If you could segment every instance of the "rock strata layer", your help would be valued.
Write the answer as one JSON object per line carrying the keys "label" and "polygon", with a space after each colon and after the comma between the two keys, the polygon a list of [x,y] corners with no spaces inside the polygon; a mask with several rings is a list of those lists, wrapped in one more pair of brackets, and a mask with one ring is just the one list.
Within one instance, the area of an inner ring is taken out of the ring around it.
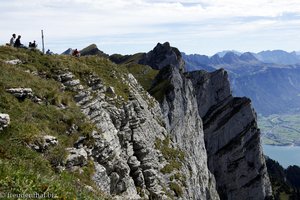
{"label": "rock strata layer", "polygon": [[[107,97],[106,93],[111,94],[115,93],[113,88],[104,86],[100,78],[95,75],[90,75],[88,79],[89,88],[85,88],[75,76],[69,72],[58,72],[56,79],[62,82],[66,89],[77,92],[75,99],[84,114],[96,125],[97,129],[91,134],[90,138],[82,137],[75,143],[74,148],[69,149],[70,154],[67,158],[66,165],[67,169],[74,170],[81,166],[86,165],[88,159],[92,159],[95,166],[95,173],[93,178],[97,185],[102,190],[113,196],[116,199],[140,199],[142,195],[145,199],[168,199],[166,192],[163,188],[166,184],[159,171],[162,167],[159,160],[161,153],[155,147],[155,142],[157,139],[164,140],[167,134],[166,130],[161,124],[162,118],[158,103],[150,96],[143,89],[137,82],[135,78],[130,74],[124,79],[124,84],[128,85],[130,89],[129,102],[123,102],[123,106],[117,108],[117,103],[118,97]],[[92,145],[87,143],[88,140],[93,141]],[[76,84],[68,84],[71,82],[75,82],[76,79]]]}
{"label": "rock strata layer", "polygon": [[221,199],[264,199],[271,196],[272,192],[261,144],[260,139],[260,132],[257,126],[256,114],[251,105],[250,99],[246,98],[233,97],[230,91],[230,87],[226,71],[222,70],[223,69],[210,73],[202,71],[189,73],[188,77],[193,84],[198,106],[199,114],[203,120],[205,140],[208,157],[208,167],[214,175],[216,179],[218,192]]}

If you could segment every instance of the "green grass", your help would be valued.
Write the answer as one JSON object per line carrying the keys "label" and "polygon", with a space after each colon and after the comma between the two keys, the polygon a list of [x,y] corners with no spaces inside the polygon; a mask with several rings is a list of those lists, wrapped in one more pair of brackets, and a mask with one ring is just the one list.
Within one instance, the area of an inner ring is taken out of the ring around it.
{"label": "green grass", "polygon": [[163,140],[161,140],[157,138],[155,142],[155,148],[159,150],[160,150],[163,155],[163,156],[168,162],[161,170],[162,173],[167,174],[168,174],[176,170],[180,170],[182,166],[182,162],[184,162],[184,156],[185,156],[184,152],[178,149],[171,147],[170,143],[170,139],[171,138],[167,137]]}
{"label": "green grass", "polygon": [[59,70],[64,71],[67,69],[81,79],[84,83],[91,74],[94,74],[100,77],[104,84],[109,86],[113,86],[117,95],[122,96],[126,101],[128,98],[128,86],[122,81],[122,77],[128,73],[127,67],[120,66],[113,63],[108,59],[103,57],[97,56],[85,56],[78,58],[70,56],[64,55],[54,55],[52,56],[42,55],[37,51],[32,51],[21,49],[17,49],[9,47],[0,47],[0,62],[3,61],[15,59],[20,59],[24,63],[13,67],[17,68],[21,68],[22,71],[27,70],[41,72],[47,77],[52,78],[55,71]]}
{"label": "green grass", "polygon": [[110,59],[114,62],[119,64],[123,64],[127,65],[128,64],[138,64],[138,62],[146,55],[143,53],[136,53],[138,54],[130,55],[126,55],[114,54],[110,56]]}
{"label": "green grass", "polygon": [[[83,86],[88,86],[88,80],[91,75],[99,76],[104,85],[114,87],[117,96],[127,101],[129,96],[129,86],[124,82],[128,73],[132,73],[146,90],[150,88],[154,79],[158,72],[147,66],[135,64],[143,55],[138,53],[129,58],[120,65],[112,63],[109,59],[99,56],[83,56],[79,58],[63,55],[44,55],[40,52],[1,46],[0,51],[0,63],[1,67],[0,80],[0,113],[6,113],[10,115],[11,123],[5,130],[0,133],[0,191],[6,193],[17,193],[46,192],[53,193],[61,199],[96,199],[107,198],[97,188],[91,178],[94,166],[90,163],[83,168],[83,173],[63,171],[62,173],[57,172],[55,166],[62,164],[67,155],[66,148],[72,147],[79,136],[88,136],[96,127],[86,119],[74,101],[74,92],[61,90],[61,84],[55,80],[57,73],[71,71]],[[168,171],[180,168],[184,155],[181,151],[173,149],[168,142],[162,141],[162,152],[169,161],[170,165]],[[14,87],[21,87],[32,88],[34,95],[43,100],[43,104],[37,104],[28,99],[20,101],[4,90]],[[51,135],[57,137],[59,143],[42,154],[29,148],[28,144],[39,140],[45,135]],[[17,65],[6,64],[5,61],[19,59],[23,62]],[[74,124],[79,128],[70,135],[66,133]],[[86,185],[92,186],[96,192],[92,193],[85,189]],[[60,104],[65,105],[66,109],[59,109]],[[87,141],[87,145],[92,145],[93,141]]]}
{"label": "green grass", "polygon": [[155,70],[148,66],[135,64],[130,64],[132,65],[127,65],[128,71],[134,75],[134,76],[137,80],[143,87],[145,90],[149,90],[151,88],[152,84],[152,83],[154,79],[158,73],[160,71],[156,70]]}
{"label": "green grass", "polygon": [[[185,155],[184,152],[179,149],[175,148],[171,146],[171,141],[169,136],[168,136],[163,140],[156,138],[155,144],[155,148],[161,151],[161,152],[168,163],[160,170],[163,174],[168,175],[170,180],[169,186],[170,190],[173,190],[178,197],[182,196],[183,192],[182,188],[178,183],[172,182],[175,181],[175,180],[185,186],[186,184],[186,177],[182,174],[179,172],[182,167],[182,163],[183,163],[185,159]],[[172,199],[172,195],[165,189],[166,194]]]}
{"label": "green grass", "polygon": [[181,197],[183,193],[182,187],[178,184],[174,182],[171,182],[170,185],[170,189],[174,191],[176,195],[176,196]]}
{"label": "green grass", "polygon": [[170,83],[170,81],[168,80],[162,80],[162,81],[149,90],[149,92],[157,101],[162,102],[167,91],[173,87]]}
{"label": "green grass", "polygon": [[[60,199],[103,199],[107,198],[102,192],[98,190],[91,178],[94,172],[94,167],[91,161],[87,166],[82,168],[83,173],[65,171],[61,172],[57,172],[55,166],[62,164],[67,155],[66,148],[72,147],[79,136],[88,136],[96,127],[87,120],[73,100],[74,93],[66,91],[61,92],[61,84],[54,80],[54,75],[57,70],[63,71],[67,69],[77,76],[82,81],[83,85],[87,85],[87,77],[91,74],[95,74],[101,78],[105,85],[110,85],[114,87],[117,94],[128,99],[128,86],[121,81],[121,77],[128,72],[126,67],[118,66],[112,63],[107,59],[95,56],[83,57],[78,59],[70,56],[50,56],[42,55],[37,51],[32,51],[7,47],[0,47],[0,63],[1,67],[0,80],[0,113],[6,113],[10,115],[11,120],[11,124],[0,133],[0,190],[2,194],[12,193],[17,194],[44,193],[52,193]],[[12,95],[6,92],[5,89],[14,87],[31,87],[35,95],[42,99],[44,103],[40,104],[35,103],[28,99],[20,101]],[[39,140],[43,135],[51,135],[57,137],[59,143],[42,154],[35,151],[29,148],[28,144]],[[22,60],[23,64],[13,65],[5,64],[4,61],[18,59]],[[75,124],[79,128],[70,135],[66,132]],[[28,72],[37,72],[43,74],[43,78],[35,75]],[[89,191],[85,186],[89,185],[93,188],[94,192]],[[67,107],[64,109],[59,109],[59,104],[63,104]]]}

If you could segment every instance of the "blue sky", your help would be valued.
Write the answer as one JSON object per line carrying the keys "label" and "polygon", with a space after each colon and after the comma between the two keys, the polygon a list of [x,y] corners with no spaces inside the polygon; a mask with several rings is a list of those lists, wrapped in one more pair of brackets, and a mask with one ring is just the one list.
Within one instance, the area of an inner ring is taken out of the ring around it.
{"label": "blue sky", "polygon": [[283,49],[287,51],[300,50],[300,0],[253,0],[249,1],[233,0],[183,0],[179,1],[167,0],[50,0],[0,0],[0,43],[4,44],[8,42],[13,32],[22,35],[22,43],[26,44],[30,41],[36,40],[41,48],[40,30],[44,29],[46,47],[55,52],[60,53],[69,48],[76,48],[80,49],[92,43],[96,44],[103,51],[110,54],[114,53],[129,54],[149,51],[159,42],[169,41],[172,45],[187,53],[195,53],[211,55],[219,51],[231,49],[256,52],[263,50]]}

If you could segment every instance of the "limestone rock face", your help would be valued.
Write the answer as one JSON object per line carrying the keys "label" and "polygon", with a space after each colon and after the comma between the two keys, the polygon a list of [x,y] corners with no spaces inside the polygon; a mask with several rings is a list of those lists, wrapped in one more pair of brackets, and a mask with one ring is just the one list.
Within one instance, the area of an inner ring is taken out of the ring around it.
{"label": "limestone rock face", "polygon": [[192,82],[195,89],[195,93],[198,104],[199,113],[203,120],[205,140],[208,157],[208,165],[210,170],[214,175],[216,179],[218,192],[221,199],[264,199],[272,195],[271,187],[268,176],[264,158],[260,141],[260,132],[257,126],[256,114],[251,105],[251,101],[246,98],[234,98],[231,94],[227,74],[223,69],[210,73],[202,71],[192,72],[187,75]]}
{"label": "limestone rock face", "polygon": [[10,116],[7,114],[0,114],[0,131],[4,129],[2,128],[6,128],[10,123]]}
{"label": "limestone rock face", "polygon": [[167,81],[168,83],[164,85],[168,88],[162,101],[161,104],[162,111],[164,115],[164,119],[173,141],[186,153],[182,171],[187,177],[187,183],[185,199],[219,199],[215,186],[215,181],[212,174],[209,171],[207,165],[207,156],[205,147],[202,121],[199,115],[197,107],[197,102],[194,96],[194,89],[191,81],[185,78],[178,68],[173,66],[168,66],[161,70],[155,81],[155,85],[159,85],[163,82]]}
{"label": "limestone rock face", "polygon": [[[67,72],[58,72],[57,79],[65,85],[66,89],[77,92],[74,98],[84,114],[96,125],[97,129],[88,137],[82,137],[74,144],[74,148],[70,149],[70,154],[67,159],[66,168],[72,168],[85,165],[88,159],[94,160],[95,172],[93,179],[99,188],[113,196],[114,199],[140,199],[142,195],[145,199],[168,199],[163,188],[165,180],[160,176],[160,152],[156,149],[154,144],[157,138],[163,140],[167,134],[166,130],[161,124],[162,118],[159,105],[137,82],[135,78],[130,74],[124,78],[124,84],[128,85],[130,89],[129,101],[125,103],[120,107],[116,107],[117,95],[113,98],[106,96],[107,88],[97,76],[93,75],[89,77],[88,84],[89,88],[78,89],[78,85],[82,86],[80,82],[73,85],[68,83],[78,80],[74,75]],[[88,140],[93,141],[92,144],[88,144]],[[84,151],[86,154],[80,153]]]}
{"label": "limestone rock face", "polygon": [[178,68],[182,71],[184,71],[184,61],[180,52],[177,48],[171,47],[169,43],[167,41],[163,44],[158,43],[156,47],[151,51],[147,53],[143,59],[138,62],[141,64],[148,65],[152,67],[153,69],[157,69],[159,70],[168,65],[170,65],[174,66]]}

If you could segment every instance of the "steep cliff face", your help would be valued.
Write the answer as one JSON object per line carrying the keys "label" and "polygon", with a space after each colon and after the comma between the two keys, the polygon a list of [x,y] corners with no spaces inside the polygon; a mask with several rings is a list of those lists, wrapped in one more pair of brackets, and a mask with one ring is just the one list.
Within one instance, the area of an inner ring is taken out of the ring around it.
{"label": "steep cliff face", "polygon": [[[194,195],[193,198],[207,199],[211,198],[208,191],[205,196],[200,192],[193,191],[193,189],[201,188],[211,192],[207,187],[207,183],[211,182],[209,169],[213,173],[216,179],[217,189],[221,199],[264,199],[270,197],[272,193],[260,142],[260,132],[257,127],[256,114],[251,106],[251,101],[246,98],[234,98],[231,94],[227,73],[223,70],[219,70],[211,73],[201,71],[182,74],[179,69],[171,65],[162,69],[154,82],[154,86],[150,91],[161,103],[162,112],[173,139],[180,147],[188,152],[191,159],[187,161],[187,167],[195,166],[195,173],[200,175],[197,181],[193,181],[193,176],[191,176],[191,185],[195,186],[190,193]],[[206,157],[208,157],[208,171],[206,164]],[[196,164],[191,160],[195,158]],[[203,137],[206,141],[204,146]]]}
{"label": "steep cliff face", "polygon": [[[185,153],[186,160],[183,164],[183,172],[187,177],[187,196],[191,199],[219,199],[215,187],[215,181],[208,169],[207,164],[207,156],[205,148],[202,121],[198,113],[196,100],[194,96],[193,86],[191,82],[183,76],[175,66],[167,66],[161,70],[156,78],[155,83],[156,86],[149,91],[161,92],[164,87],[164,96],[161,100],[161,106],[166,124],[172,139]],[[155,92],[153,95],[157,95]]]}
{"label": "steep cliff face", "polygon": [[220,70],[210,73],[201,71],[189,73],[188,76],[192,82],[195,89],[196,98],[198,103],[199,114],[203,120],[206,148],[208,155],[208,167],[215,176],[217,183],[218,191],[221,199],[263,199],[272,195],[271,188],[263,155],[260,140],[260,132],[257,126],[256,114],[251,105],[251,101],[246,98],[234,98],[231,94],[227,74],[224,70]]}

